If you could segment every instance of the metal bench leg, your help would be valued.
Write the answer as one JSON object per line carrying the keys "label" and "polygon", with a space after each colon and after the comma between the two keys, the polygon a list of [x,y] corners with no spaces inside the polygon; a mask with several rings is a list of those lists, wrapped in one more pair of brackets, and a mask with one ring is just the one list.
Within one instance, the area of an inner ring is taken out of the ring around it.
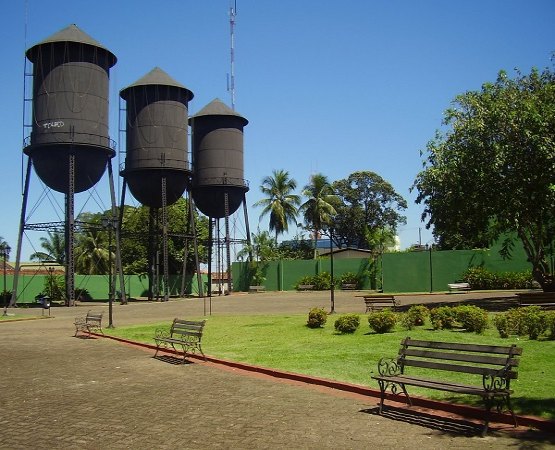
{"label": "metal bench leg", "polygon": [[382,413],[385,395],[386,384],[385,383],[383,380],[378,380],[378,381],[380,388],[380,397],[379,414],[381,415]]}

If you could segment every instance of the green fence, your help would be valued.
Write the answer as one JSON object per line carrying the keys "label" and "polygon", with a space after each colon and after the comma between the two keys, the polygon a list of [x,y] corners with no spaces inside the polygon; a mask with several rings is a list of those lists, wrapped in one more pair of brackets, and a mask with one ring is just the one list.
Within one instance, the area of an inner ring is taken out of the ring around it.
{"label": "green fence", "polygon": [[[49,283],[50,275],[20,273],[18,283],[18,295],[17,304],[24,304],[34,303],[37,295],[45,290],[46,283]],[[75,289],[86,289],[93,300],[106,300],[108,297],[108,277],[104,275],[75,275]],[[131,298],[136,297],[143,297],[148,295],[148,278],[136,275],[124,275],[124,282],[126,295]],[[178,296],[181,290],[182,276],[169,276],[169,291],[171,296]],[[197,276],[192,277],[187,277],[185,281],[185,292],[189,295],[198,295]],[[13,275],[6,275],[6,286],[9,291],[13,285]],[[202,278],[204,292],[206,292],[207,280],[206,274]],[[116,282],[115,291],[121,291],[119,278]],[[57,277],[64,277],[59,275]]]}
{"label": "green fence", "polygon": [[[493,272],[519,272],[531,270],[531,267],[522,248],[515,248],[511,259],[503,259],[499,254],[499,249],[495,247],[487,250],[476,250],[428,251],[385,254],[374,263],[367,258],[334,259],[334,278],[339,279],[344,272],[355,272],[362,280],[362,289],[375,289],[381,286],[384,292],[431,292],[446,291],[448,284],[459,280],[466,269],[481,266]],[[302,277],[315,275],[324,272],[330,272],[330,258],[321,258],[316,260],[302,261],[293,260],[275,261],[258,264],[265,278],[264,287],[269,291],[282,291],[293,290],[295,285]],[[235,291],[249,291],[249,263],[233,263],[232,270]]]}

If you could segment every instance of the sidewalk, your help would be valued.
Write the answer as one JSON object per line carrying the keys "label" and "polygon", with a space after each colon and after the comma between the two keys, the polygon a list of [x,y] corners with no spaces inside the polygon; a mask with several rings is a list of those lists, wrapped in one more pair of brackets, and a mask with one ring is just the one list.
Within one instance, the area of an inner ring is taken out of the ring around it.
{"label": "sidewalk", "polygon": [[[472,424],[431,415],[411,414],[404,410],[393,410],[385,417],[375,415],[376,399],[311,388],[298,383],[286,383],[263,377],[247,376],[242,372],[199,362],[182,366],[153,359],[151,352],[105,339],[82,339],[73,337],[73,318],[91,309],[107,312],[107,305],[82,304],[72,308],[52,308],[50,319],[1,323],[0,370],[0,449],[72,449],[76,448],[97,449],[233,448],[238,449],[277,448],[362,449],[376,446],[401,449],[493,448],[555,448],[554,436],[520,429],[514,434],[512,427],[494,425],[492,432],[485,438],[475,437]],[[164,303],[138,302],[123,306],[114,303],[114,324],[118,326],[168,320],[178,316],[202,316],[205,309],[213,314],[304,313],[312,306],[329,307],[329,293],[267,293],[213,297],[211,304],[197,299],[175,300]],[[336,312],[364,312],[363,302],[352,293],[337,292]],[[19,308],[16,312],[33,317],[41,316],[41,310]]]}

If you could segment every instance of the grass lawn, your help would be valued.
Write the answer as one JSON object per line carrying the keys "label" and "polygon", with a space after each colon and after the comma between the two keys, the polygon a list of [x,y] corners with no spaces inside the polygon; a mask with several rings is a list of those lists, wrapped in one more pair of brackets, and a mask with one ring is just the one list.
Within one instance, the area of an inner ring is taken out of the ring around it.
{"label": "grass lawn", "polygon": [[[336,334],[333,326],[336,316],[329,317],[325,328],[311,329],[306,326],[307,314],[280,316],[255,315],[243,316],[209,316],[203,338],[203,350],[211,356],[320,377],[338,380],[378,388],[377,382],[370,378],[377,369],[378,360],[382,357],[394,357],[397,353],[401,339],[407,336],[418,339],[510,346],[514,343],[523,348],[518,379],[511,382],[513,407],[518,414],[528,414],[555,419],[555,341],[545,340],[535,341],[514,336],[502,340],[494,328],[490,328],[482,335],[456,330],[432,330],[430,326],[418,327],[408,332],[399,326],[393,333],[377,334],[370,330],[365,316],[361,314],[361,325],[355,333],[350,335]],[[126,327],[105,330],[106,334],[117,336],[136,341],[153,344],[154,330],[159,327],[169,328],[170,322],[151,325]],[[454,396],[450,393],[409,387],[409,392],[426,397],[476,405],[481,405],[481,398],[473,396]],[[442,376],[465,382],[465,374],[445,373]],[[474,377],[469,382],[480,385],[481,380]]]}

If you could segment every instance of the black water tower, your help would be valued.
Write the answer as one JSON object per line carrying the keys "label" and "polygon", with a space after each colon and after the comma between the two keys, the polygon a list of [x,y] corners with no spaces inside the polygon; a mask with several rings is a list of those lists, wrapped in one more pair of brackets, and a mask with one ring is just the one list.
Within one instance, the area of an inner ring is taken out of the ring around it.
{"label": "black water tower", "polygon": [[24,151],[32,160],[36,173],[47,186],[59,192],[68,193],[69,154],[74,154],[74,192],[82,192],[94,186],[101,179],[106,167],[106,161],[115,155],[108,133],[109,111],[109,70],[118,60],[112,53],[73,24],[26,50],[26,56],[33,64],[33,117],[30,141],[26,141]]}
{"label": "black water tower", "polygon": [[[228,107],[220,99],[215,99],[196,114],[189,119],[192,129],[193,165],[193,179],[192,192],[196,207],[205,215],[212,218],[222,218],[235,212],[239,207],[249,189],[244,177],[243,150],[243,128],[249,121]],[[226,209],[226,193],[228,205]]]}
{"label": "black water tower", "polygon": [[155,208],[162,207],[162,179],[165,178],[166,190],[166,206],[175,203],[183,194],[187,188],[191,172],[188,159],[188,103],[193,97],[193,93],[159,68],[155,68],[146,75],[120,92],[120,96],[126,101],[127,120],[126,124],[126,149],[125,168],[122,174],[125,178],[132,194],[141,204]]}

